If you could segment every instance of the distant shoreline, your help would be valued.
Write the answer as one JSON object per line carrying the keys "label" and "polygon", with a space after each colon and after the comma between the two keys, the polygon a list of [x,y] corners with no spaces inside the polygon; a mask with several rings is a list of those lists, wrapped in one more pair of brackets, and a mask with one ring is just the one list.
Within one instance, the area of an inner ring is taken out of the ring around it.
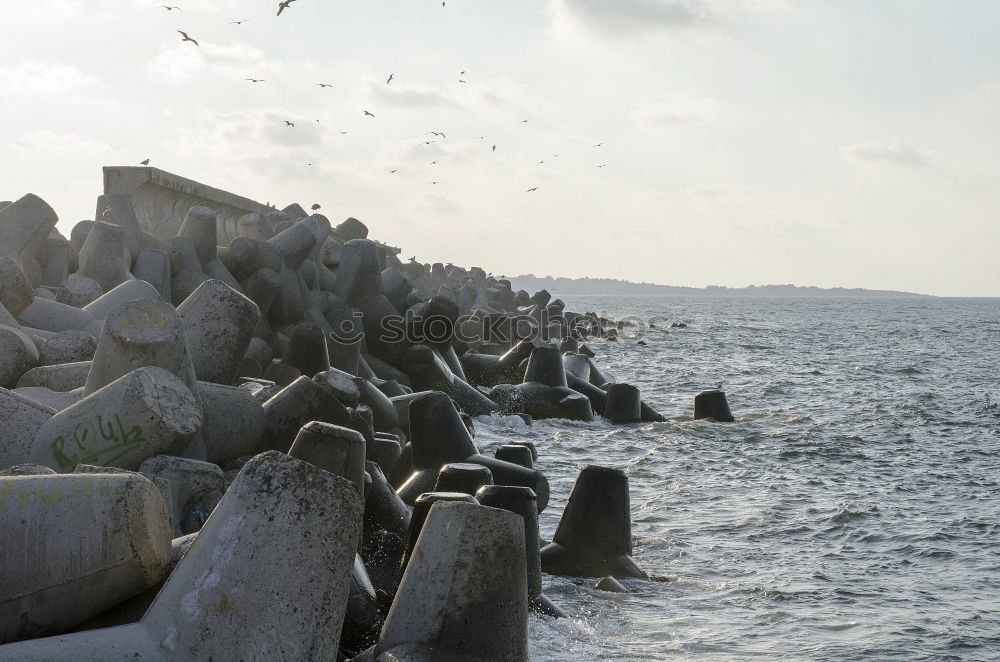
{"label": "distant shoreline", "polygon": [[703,288],[652,284],[601,278],[568,278],[538,277],[531,274],[508,277],[514,290],[523,289],[530,292],[545,289],[556,295],[653,295],[686,296],[751,297],[819,297],[842,298],[854,297],[877,298],[938,298],[933,295],[889,290],[875,290],[860,288],[821,288],[813,286],[781,285],[766,285],[741,287],[709,286]]}

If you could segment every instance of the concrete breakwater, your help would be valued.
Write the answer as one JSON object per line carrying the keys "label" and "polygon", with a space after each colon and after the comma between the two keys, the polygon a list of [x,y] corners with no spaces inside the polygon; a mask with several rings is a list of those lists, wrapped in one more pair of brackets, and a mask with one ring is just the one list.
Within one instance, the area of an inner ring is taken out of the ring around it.
{"label": "concrete breakwater", "polygon": [[[645,577],[633,561],[627,476],[617,468],[582,466],[552,543],[541,545],[537,516],[550,501],[544,448],[512,443],[488,457],[476,448],[473,416],[497,412],[524,418],[606,419],[618,425],[663,420],[630,384],[614,383],[586,342],[616,340],[621,323],[571,310],[544,291],[529,294],[479,269],[399,260],[397,248],[369,239],[369,228],[352,217],[337,225],[294,204],[279,210],[151,168],[107,168],[95,220],[80,221],[65,238],[48,203],[29,193],[0,209],[0,660],[249,660],[527,660],[527,614],[563,615],[541,589],[542,572],[620,579]],[[716,390],[698,395],[695,416],[732,420],[724,394]]]}

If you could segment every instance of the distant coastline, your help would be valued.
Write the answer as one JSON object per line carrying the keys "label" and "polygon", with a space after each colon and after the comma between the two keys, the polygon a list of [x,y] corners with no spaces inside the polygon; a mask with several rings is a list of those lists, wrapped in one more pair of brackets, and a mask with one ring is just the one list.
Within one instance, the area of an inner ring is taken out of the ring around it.
{"label": "distant coastline", "polygon": [[933,298],[932,295],[890,290],[875,290],[860,288],[824,288],[786,284],[774,285],[752,285],[745,287],[708,286],[704,288],[638,283],[610,278],[557,278],[550,276],[538,277],[532,274],[509,277],[515,291],[521,289],[531,292],[546,289],[555,296],[564,295],[649,295],[751,297],[848,297],[893,298],[905,297],[918,298]]}

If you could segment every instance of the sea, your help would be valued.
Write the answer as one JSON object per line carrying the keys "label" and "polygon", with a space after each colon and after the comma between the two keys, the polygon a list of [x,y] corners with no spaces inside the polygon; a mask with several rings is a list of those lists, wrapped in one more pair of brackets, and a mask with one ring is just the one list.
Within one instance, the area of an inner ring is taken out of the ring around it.
{"label": "sea", "polygon": [[[618,425],[542,419],[528,426],[515,417],[491,416],[476,418],[477,444],[485,453],[511,440],[531,440],[539,449],[538,463],[551,483],[551,501],[540,517],[541,537],[551,539],[578,470],[587,463],[620,468],[629,475],[634,559],[651,579],[624,581],[627,594],[596,590],[597,579],[543,575],[544,592],[569,615],[562,619],[533,615],[528,619],[532,661],[624,660],[1000,661],[1000,299],[948,298],[775,298],[563,296],[569,310],[652,321],[656,328],[629,327],[618,342],[590,341],[602,371],[640,388],[643,398],[667,418],[665,423]],[[717,386],[725,391],[736,422],[692,421],[694,394]]]}

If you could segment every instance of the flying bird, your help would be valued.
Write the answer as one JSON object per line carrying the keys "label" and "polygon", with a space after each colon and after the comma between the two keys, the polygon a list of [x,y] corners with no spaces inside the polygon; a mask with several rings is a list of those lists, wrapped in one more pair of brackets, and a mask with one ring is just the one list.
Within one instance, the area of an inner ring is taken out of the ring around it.
{"label": "flying bird", "polygon": [[538,189],[537,185],[536,187],[531,188],[526,191],[527,192],[532,192],[537,190]]}
{"label": "flying bird", "polygon": [[603,142],[602,142],[595,144],[594,147],[599,147],[603,145]]}
{"label": "flying bird", "polygon": [[244,23],[249,21],[249,19],[241,19],[243,20],[233,21],[229,23],[231,24],[240,25]]}
{"label": "flying bird", "polygon": [[159,7],[166,9],[164,10],[170,11],[175,9],[179,10],[182,8],[178,6],[169,6],[163,5]]}
{"label": "flying bird", "polygon": [[431,161],[430,164],[437,164],[437,161],[435,160],[433,161]]}
{"label": "flying bird", "polygon": [[545,163],[545,162],[544,158],[543,160],[539,161],[536,165],[541,165]]}
{"label": "flying bird", "polygon": [[150,161],[148,158],[140,162],[140,165],[147,166],[149,165]]}
{"label": "flying bird", "polygon": [[373,118],[375,117],[374,114],[373,114],[366,110],[363,111],[364,115],[373,117]]}
{"label": "flying bird", "polygon": [[392,174],[397,172],[399,170],[397,169],[392,169],[394,170],[390,170],[391,175]]}
{"label": "flying bird", "polygon": [[280,16],[285,9],[289,8],[290,4],[297,0],[282,0],[279,4],[277,14],[275,15]]}
{"label": "flying bird", "polygon": [[460,78],[458,81],[460,83],[467,83],[467,81]]}
{"label": "flying bird", "polygon": [[496,145],[493,145],[491,149],[495,152],[496,148]]}
{"label": "flying bird", "polygon": [[284,120],[284,122],[287,126],[292,127],[296,126],[295,125],[294,123],[288,120]]}
{"label": "flying bird", "polygon": [[345,135],[349,133],[346,131],[340,131],[338,132],[342,135]]}
{"label": "flying bird", "polygon": [[438,181],[432,181],[428,183],[434,185],[441,183]]}
{"label": "flying bird", "polygon": [[311,205],[310,209],[314,211],[320,209],[321,207],[321,205],[317,203],[318,204],[315,204]]}
{"label": "flying bird", "polygon": [[386,84],[389,84],[394,78],[394,74],[390,74],[386,82]]}
{"label": "flying bird", "polygon": [[437,142],[438,141],[432,140],[430,141],[426,141],[422,144],[427,145]]}
{"label": "flying bird", "polygon": [[527,123],[528,121],[528,119],[525,119],[520,122],[522,123]]}
{"label": "flying bird", "polygon": [[460,76],[464,75],[467,72],[464,70],[460,72]]}
{"label": "flying bird", "polygon": [[488,137],[488,136],[483,135],[485,136],[478,136],[477,139],[484,139]]}
{"label": "flying bird", "polygon": [[437,132],[433,131],[431,132],[427,132],[427,134],[438,136],[442,138],[446,138],[446,135],[442,132]]}
{"label": "flying bird", "polygon": [[600,164],[596,166],[599,168],[607,167],[606,166],[606,164]]}
{"label": "flying bird", "polygon": [[189,37],[184,31],[178,30],[177,30],[182,36],[183,37],[182,42],[187,41],[189,41],[193,43],[197,46],[199,46],[199,43],[194,39]]}
{"label": "flying bird", "polygon": [[317,83],[316,85],[322,87],[320,88],[324,88],[333,87],[333,85],[328,83]]}
{"label": "flying bird", "polygon": [[244,79],[246,80],[253,83],[268,82],[265,80],[261,79],[249,78]]}

